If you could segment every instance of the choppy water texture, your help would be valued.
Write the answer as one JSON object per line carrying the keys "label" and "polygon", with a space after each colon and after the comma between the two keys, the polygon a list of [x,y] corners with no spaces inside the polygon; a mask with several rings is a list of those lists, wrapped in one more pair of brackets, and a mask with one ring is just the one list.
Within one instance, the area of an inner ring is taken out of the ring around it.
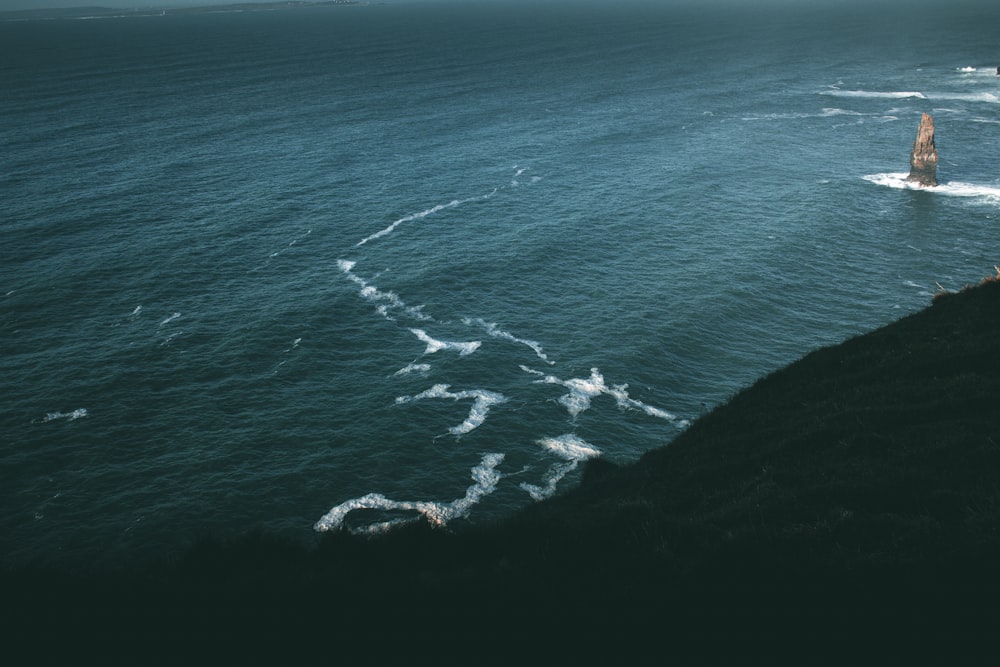
{"label": "choppy water texture", "polygon": [[[784,8],[761,14],[657,9],[488,9],[427,4],[0,23],[0,533],[7,559],[120,559],[174,548],[200,531],[235,532],[253,526],[308,538],[314,529],[380,530],[423,514],[436,523],[497,517],[569,485],[588,457],[628,461],[673,439],[691,420],[762,375],[815,348],[876,327],[926,305],[938,286],[957,288],[993,272],[998,256],[1000,94],[993,14],[943,8],[889,23],[873,9],[842,16]],[[940,187],[908,190],[901,179],[922,111],[936,116]]]}

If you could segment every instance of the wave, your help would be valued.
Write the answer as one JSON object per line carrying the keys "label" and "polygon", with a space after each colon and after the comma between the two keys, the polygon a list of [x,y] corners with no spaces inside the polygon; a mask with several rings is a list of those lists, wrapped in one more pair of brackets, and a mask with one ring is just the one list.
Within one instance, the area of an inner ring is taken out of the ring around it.
{"label": "wave", "polygon": [[86,408],[79,408],[68,413],[58,412],[49,413],[42,419],[42,423],[48,422],[60,419],[64,419],[68,421],[74,421],[81,418],[87,417],[90,414]]}
{"label": "wave", "polygon": [[349,279],[360,287],[359,294],[362,298],[375,305],[376,312],[388,320],[395,320],[390,314],[390,310],[396,310],[401,311],[413,319],[425,321],[433,319],[422,312],[423,306],[412,307],[407,305],[397,294],[391,291],[382,291],[352,271],[357,262],[341,259],[337,261],[338,267]]}
{"label": "wave", "polygon": [[399,376],[408,375],[414,373],[425,373],[431,370],[431,365],[423,363],[418,364],[416,363],[412,363],[394,373],[394,376]]}
{"label": "wave", "polygon": [[470,326],[476,325],[482,327],[490,336],[527,346],[534,351],[536,355],[542,360],[551,365],[556,362],[550,360],[544,352],[542,345],[536,341],[519,338],[508,332],[499,328],[496,323],[490,323],[480,318],[463,318],[463,323]]}
{"label": "wave", "polygon": [[559,402],[565,407],[574,418],[590,407],[592,399],[602,395],[608,395],[614,398],[619,408],[639,410],[650,416],[677,423],[681,426],[687,426],[687,420],[681,420],[674,414],[662,409],[631,398],[627,391],[628,384],[607,386],[603,376],[597,368],[592,368],[589,378],[575,378],[564,380],[554,376],[545,374],[522,365],[520,367],[523,371],[543,377],[537,383],[556,384],[561,385],[569,390],[567,394],[559,398]]}
{"label": "wave", "polygon": [[[838,108],[825,107],[819,113],[809,112],[774,113],[751,116],[743,116],[742,121],[760,121],[789,120],[838,117],[842,116],[859,118],[872,117],[877,120],[886,121],[899,120],[896,116],[877,113],[866,113]],[[857,123],[862,123],[864,120],[858,120]]]}
{"label": "wave", "polygon": [[534,500],[539,501],[552,496],[555,492],[558,484],[567,474],[575,469],[582,461],[600,456],[602,452],[594,446],[573,434],[565,434],[551,438],[544,438],[536,442],[543,447],[541,448],[565,460],[551,465],[546,475],[543,486],[522,482],[518,487],[527,492]]}
{"label": "wave", "polygon": [[452,200],[451,202],[434,206],[423,211],[405,216],[397,220],[382,230],[364,238],[356,244],[356,247],[364,245],[369,242],[385,236],[393,232],[396,228],[405,223],[415,220],[421,219],[445,209],[456,207],[468,200]]}
{"label": "wave", "polygon": [[918,190],[951,196],[964,197],[978,197],[994,201],[1000,201],[1000,188],[952,181],[931,187],[926,187],[907,180],[908,172],[900,172],[896,173],[882,173],[863,176],[863,179],[877,185],[900,189]]}
{"label": "wave", "polygon": [[1000,103],[1000,97],[993,93],[986,92],[972,93],[932,92],[927,94],[927,100],[936,101],[951,100],[969,102],[983,102],[995,104]]}
{"label": "wave", "polygon": [[878,91],[856,90],[844,90],[835,88],[822,91],[820,94],[838,97],[853,98],[884,99],[917,99],[933,101],[946,101],[950,100],[968,102],[982,102],[995,104],[1000,103],[1000,98],[995,93],[987,92],[968,93],[937,91],[926,92],[912,91]]}
{"label": "wave", "polygon": [[[444,210],[454,208],[468,203],[487,200],[494,196],[503,186],[498,186],[486,194],[462,199],[455,199],[443,204],[438,204],[419,212],[406,215],[396,220],[386,227],[356,242],[355,247],[359,247],[392,233],[400,226],[406,223],[422,219]],[[516,187],[521,183],[517,180],[528,168],[514,165],[515,172],[510,182],[510,187]],[[541,177],[532,177],[531,182],[536,183]]]}
{"label": "wave", "polygon": [[482,345],[481,341],[457,342],[451,342],[438,340],[431,337],[422,329],[411,328],[410,331],[422,342],[426,343],[426,348],[424,354],[432,354],[442,350],[457,350],[460,356],[467,356],[475,352]]}
{"label": "wave", "polygon": [[[464,496],[448,503],[429,501],[394,501],[381,494],[374,493],[346,501],[332,508],[313,525],[314,530],[321,532],[339,530],[350,512],[362,509],[371,509],[393,511],[414,511],[423,516],[432,524],[442,526],[454,518],[467,516],[472,507],[494,491],[503,475],[497,471],[497,467],[502,463],[505,457],[503,453],[488,453],[483,455],[481,462],[469,472],[474,483],[468,487]],[[379,532],[401,522],[396,520],[372,524],[360,530],[364,532]]]}
{"label": "wave", "polygon": [[[165,325],[181,317],[181,312],[175,312],[160,322],[160,326]],[[135,314],[139,311],[137,310],[132,312]]]}
{"label": "wave", "polygon": [[855,90],[844,90],[835,88],[830,90],[821,91],[821,94],[839,97],[854,98],[893,99],[904,99],[909,98],[924,99],[928,99],[923,93],[916,91],[877,91]]}
{"label": "wave", "polygon": [[457,400],[473,399],[473,403],[468,416],[460,425],[448,428],[449,432],[454,435],[462,435],[470,432],[481,425],[485,420],[492,406],[507,402],[507,398],[503,394],[482,389],[451,392],[448,384],[437,384],[431,388],[413,396],[403,396],[396,398],[396,404],[404,404],[430,398],[443,398]]}
{"label": "wave", "polygon": [[495,187],[492,191],[486,194],[459,200],[457,199],[444,204],[439,204],[419,212],[407,215],[398,219],[385,228],[364,238],[354,245],[359,247],[390,234],[395,231],[398,227],[408,222],[425,218],[441,211],[463,205],[470,202],[486,200],[493,196],[499,190]]}

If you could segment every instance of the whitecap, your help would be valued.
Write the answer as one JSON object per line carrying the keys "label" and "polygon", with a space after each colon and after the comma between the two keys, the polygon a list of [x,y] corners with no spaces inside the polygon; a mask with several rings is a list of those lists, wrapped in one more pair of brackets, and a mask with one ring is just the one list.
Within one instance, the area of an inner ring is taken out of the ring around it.
{"label": "whitecap", "polygon": [[502,329],[495,323],[490,323],[480,318],[464,318],[463,321],[466,325],[476,325],[482,327],[490,336],[526,346],[533,350],[540,359],[551,365],[555,363],[549,359],[545,353],[541,344],[532,340],[520,338]]}
{"label": "whitecap", "polygon": [[394,292],[381,290],[353,272],[356,262],[342,259],[337,261],[338,268],[354,283],[359,286],[359,295],[365,300],[373,304],[377,313],[386,319],[393,320],[392,311],[399,311],[416,320],[427,321],[433,319],[422,312],[423,306],[410,307]]}
{"label": "whitecap", "polygon": [[600,456],[602,452],[596,447],[573,434],[566,434],[555,437],[543,438],[536,442],[545,450],[561,458],[562,462],[555,463],[550,467],[545,476],[543,485],[537,485],[523,482],[518,486],[530,495],[534,500],[539,501],[552,496],[555,492],[559,482],[583,461]]}
{"label": "whitecap", "polygon": [[[391,511],[414,511],[423,516],[433,525],[444,526],[449,521],[459,517],[467,516],[473,507],[484,497],[494,492],[503,475],[496,469],[505,458],[503,453],[488,453],[483,455],[479,464],[469,472],[474,483],[468,487],[464,496],[448,503],[429,501],[394,501],[381,494],[374,493],[346,501],[332,508],[314,524],[314,531],[325,532],[340,529],[349,513],[361,509],[377,509]],[[368,532],[385,530],[399,524],[400,520],[379,522],[368,527]]]}
{"label": "whitecap", "polygon": [[475,352],[482,345],[481,341],[457,342],[444,341],[435,339],[428,335],[425,330],[412,328],[409,330],[422,342],[426,344],[425,354],[432,354],[442,350],[457,350],[460,356],[467,356]]}
{"label": "whitecap", "polygon": [[993,93],[988,92],[970,93],[958,93],[944,92],[938,93],[928,93],[927,98],[933,101],[944,100],[951,100],[967,102],[982,102],[994,104],[1000,103],[1000,97]]}
{"label": "whitecap", "polygon": [[47,415],[43,418],[42,422],[48,422],[60,419],[64,419],[68,421],[73,421],[88,416],[90,412],[85,408],[79,408],[68,413],[58,412],[47,413]]}
{"label": "whitecap", "polygon": [[356,247],[364,245],[369,242],[385,236],[391,233],[402,224],[415,220],[421,219],[445,209],[452,208],[463,203],[461,200],[453,200],[445,204],[439,204],[420,212],[408,215],[398,219],[385,228],[360,240],[356,245]]}
{"label": "whitecap", "polygon": [[909,98],[924,99],[928,99],[923,93],[916,91],[877,91],[855,90],[843,90],[836,88],[820,92],[821,94],[839,97],[856,98],[887,99],[904,99]]}
{"label": "whitecap", "polygon": [[421,393],[411,396],[396,397],[396,405],[404,404],[430,398],[438,398],[458,400],[473,399],[473,404],[466,419],[460,424],[448,429],[451,434],[456,435],[467,434],[484,423],[492,406],[504,403],[508,400],[503,394],[481,389],[451,392],[449,384],[438,384]]}
{"label": "whitecap", "polygon": [[418,363],[411,363],[395,372],[393,376],[399,376],[408,375],[414,373],[425,373],[431,370],[431,365],[424,363],[416,364]]}
{"label": "whitecap", "polygon": [[978,197],[987,199],[991,201],[1000,201],[1000,188],[952,181],[934,186],[923,186],[917,183],[907,180],[908,172],[896,172],[867,175],[862,178],[877,185],[898,189],[918,190],[959,197]]}
{"label": "whitecap", "polygon": [[165,325],[181,317],[181,312],[175,312],[160,322],[160,326]]}
{"label": "whitecap", "polygon": [[520,368],[524,371],[542,377],[535,383],[556,384],[564,386],[569,392],[558,399],[559,403],[566,407],[572,417],[576,417],[582,412],[590,408],[592,399],[602,395],[608,395],[614,398],[620,409],[635,409],[643,412],[649,416],[677,423],[681,426],[686,426],[688,422],[667,411],[632,398],[627,392],[628,384],[608,386],[603,376],[597,368],[592,368],[589,378],[575,378],[564,380],[552,375],[547,375],[521,364]]}
{"label": "whitecap", "polygon": [[976,71],[977,69],[976,67],[966,66],[967,67],[963,67],[957,68],[957,71],[965,73],[971,73]]}
{"label": "whitecap", "polygon": [[486,200],[493,196],[497,192],[496,188],[487,194],[463,199],[456,199],[446,203],[436,205],[422,211],[404,216],[398,219],[383,229],[364,238],[354,245],[356,248],[364,245],[371,241],[381,238],[390,234],[396,230],[399,226],[409,222],[422,219],[446,209],[450,209],[470,202]]}

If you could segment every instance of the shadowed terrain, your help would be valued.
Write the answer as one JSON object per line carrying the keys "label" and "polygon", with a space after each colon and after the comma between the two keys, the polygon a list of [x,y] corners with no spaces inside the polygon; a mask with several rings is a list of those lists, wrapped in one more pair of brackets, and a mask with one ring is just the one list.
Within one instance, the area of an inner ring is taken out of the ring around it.
{"label": "shadowed terrain", "polygon": [[[972,656],[997,636],[1000,548],[1000,356],[994,333],[1000,328],[1000,281],[990,278],[978,286],[938,296],[928,308],[863,336],[818,351],[760,380],[693,424],[678,439],[627,467],[591,460],[578,487],[495,525],[451,525],[447,531],[420,524],[374,540],[336,533],[311,546],[288,543],[257,532],[233,541],[204,539],[180,558],[123,572],[73,572],[29,567],[4,572],[3,627],[15,646],[36,658],[22,664],[204,663],[331,664],[543,662],[549,656],[586,662],[626,659],[625,665],[681,653],[686,664],[759,654],[805,665],[875,644],[897,659],[906,652],[935,663],[930,646],[951,658]],[[879,653],[861,652],[853,657],[878,663]]]}

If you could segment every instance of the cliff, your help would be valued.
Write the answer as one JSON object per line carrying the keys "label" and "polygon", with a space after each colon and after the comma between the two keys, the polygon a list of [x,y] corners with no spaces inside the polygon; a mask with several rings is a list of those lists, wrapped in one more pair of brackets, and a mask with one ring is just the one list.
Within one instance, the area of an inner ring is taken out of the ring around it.
{"label": "cliff", "polygon": [[918,663],[930,659],[929,645],[944,647],[946,657],[973,657],[995,637],[1000,576],[1000,353],[994,333],[1000,328],[1000,281],[990,278],[974,288],[941,295],[926,309],[865,335],[818,350],[760,380],[699,420],[669,445],[626,467],[593,461],[578,487],[494,526],[454,526],[446,532],[422,524],[373,541],[335,533],[310,549],[255,533],[234,542],[204,541],[179,560],[124,573],[75,573],[30,569],[4,573],[4,627],[12,642],[30,647],[36,663],[134,661],[130,664],[376,664],[556,662],[635,664],[676,654],[703,664],[758,659],[799,664],[844,653],[853,661],[903,660],[910,650]]}

